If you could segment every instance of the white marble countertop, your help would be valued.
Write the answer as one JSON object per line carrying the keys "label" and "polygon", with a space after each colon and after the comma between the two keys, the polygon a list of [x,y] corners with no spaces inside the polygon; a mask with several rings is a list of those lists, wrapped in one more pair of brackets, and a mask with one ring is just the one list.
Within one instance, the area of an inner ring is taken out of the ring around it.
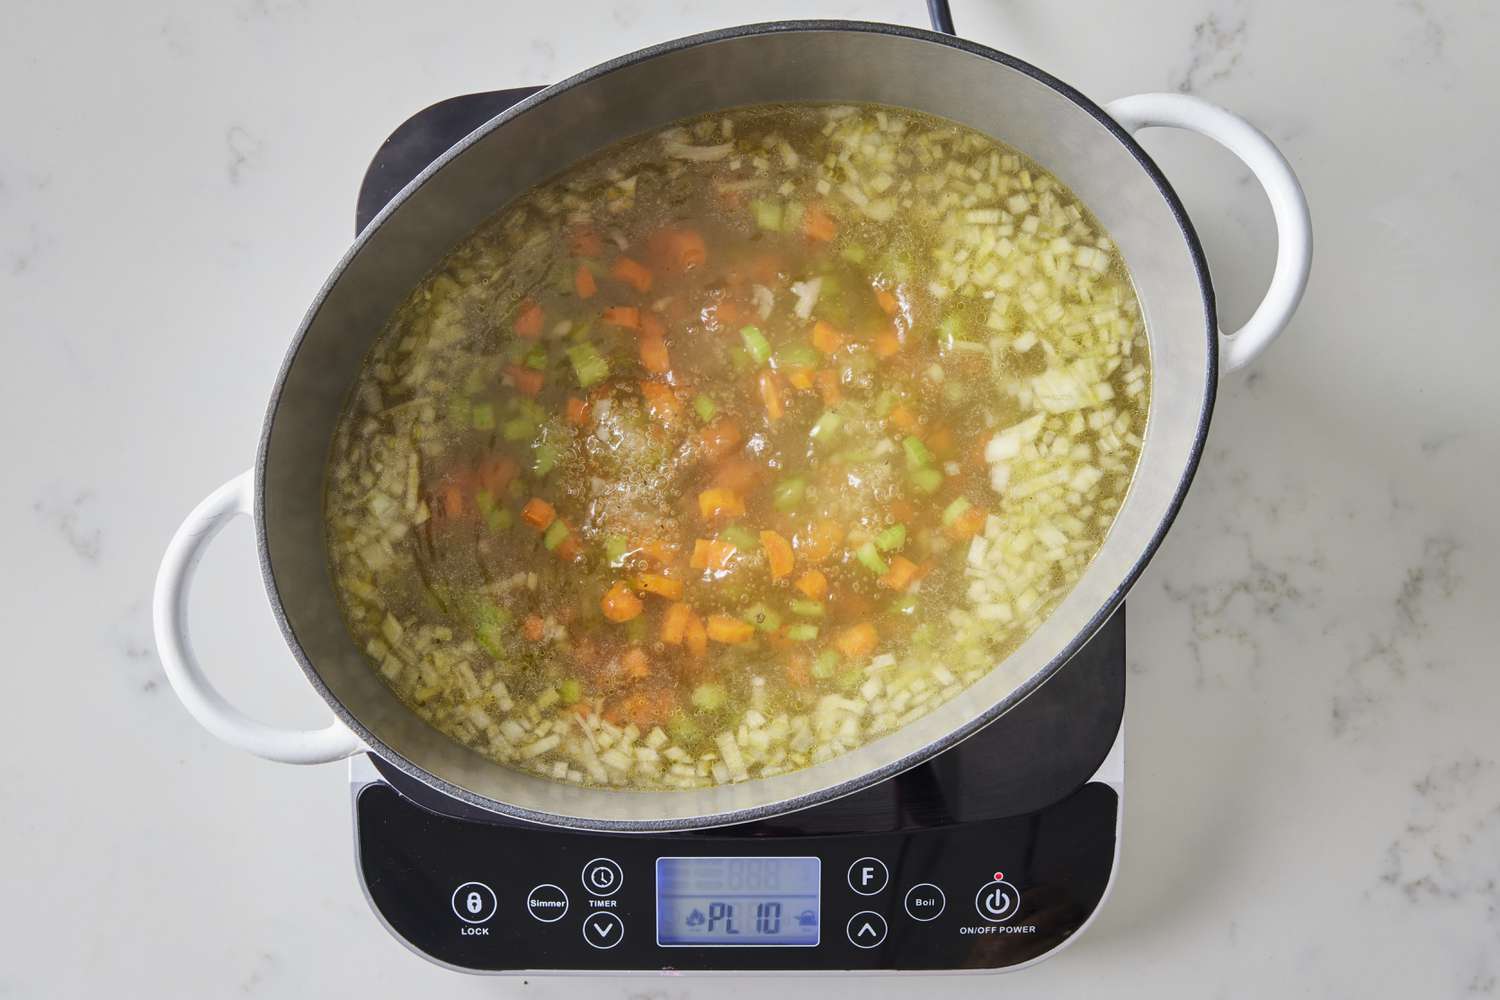
{"label": "white marble countertop", "polygon": [[[1252,375],[1224,386],[1202,472],[1175,530],[1130,600],[1129,777],[1122,872],[1103,916],[1072,950],[1011,977],[941,980],[948,995],[1440,997],[1500,993],[1500,680],[1494,634],[1500,587],[1500,352],[1495,115],[1500,9],[1485,0],[1309,3],[1296,0],[1175,0],[1147,5],[954,0],[959,31],[1051,70],[1100,100],[1142,90],[1187,89],[1247,115],[1283,146],[1312,201],[1319,250],[1310,289],[1294,326]],[[303,309],[350,238],[355,190],[372,150],[405,115],[451,94],[552,80],[630,48],[747,19],[745,4],[590,0],[568,4],[560,32],[543,5],[232,0],[213,6],[155,0],[128,5],[70,2],[8,8],[0,38],[0,330],[5,347],[0,605],[11,647],[1,699],[0,996],[592,995],[692,1000],[724,985],[700,980],[499,980],[462,977],[423,963],[386,935],[353,881],[344,767],[279,767],[226,748],[195,726],[165,687],[149,630],[150,581],[165,540],[192,503],[251,461],[269,385]],[[234,529],[209,557],[193,605],[202,653],[229,691],[264,716],[310,723],[324,714],[283,647],[260,588],[249,530]],[[1265,201],[1228,155],[1183,135],[1146,136],[1185,199],[1207,245],[1226,325],[1244,318],[1270,274],[1271,224]],[[755,19],[818,14],[922,23],[918,0],[766,0]],[[826,981],[777,982],[788,999],[826,995]],[[908,978],[861,985],[877,996],[910,996]]]}

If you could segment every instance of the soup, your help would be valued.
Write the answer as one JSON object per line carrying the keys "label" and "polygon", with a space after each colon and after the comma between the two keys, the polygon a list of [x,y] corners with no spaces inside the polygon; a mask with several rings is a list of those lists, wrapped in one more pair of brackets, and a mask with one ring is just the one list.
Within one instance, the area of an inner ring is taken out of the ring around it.
{"label": "soup", "polygon": [[349,628],[395,695],[440,731],[497,762],[566,782],[637,788],[691,788],[768,776],[829,759],[921,716],[1003,662],[1068,592],[1098,550],[1129,487],[1147,414],[1149,363],[1140,311],[1116,248],[1087,211],[1052,175],[993,139],[950,122],[891,108],[794,105],[743,108],[618,144],[521,197],[454,249],[398,309],[365,362],[333,442],[326,493],[328,555]]}

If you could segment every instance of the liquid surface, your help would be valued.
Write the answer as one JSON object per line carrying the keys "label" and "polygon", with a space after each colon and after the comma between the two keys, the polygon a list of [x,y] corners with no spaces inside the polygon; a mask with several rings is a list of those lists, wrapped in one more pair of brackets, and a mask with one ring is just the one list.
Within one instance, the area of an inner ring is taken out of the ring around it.
{"label": "liquid surface", "polygon": [[688,788],[770,775],[828,759],[922,715],[1001,663],[1067,593],[1099,548],[1131,481],[1147,410],[1149,365],[1138,305],[1115,247],[1075,198],[1037,165],[986,136],[942,120],[883,107],[755,107],[695,120],[615,146],[519,199],[457,247],[400,307],[367,359],[336,434],[327,483],[327,531],[333,575],[352,632],[395,694],[436,728],[491,759],[562,781],[623,787]]}

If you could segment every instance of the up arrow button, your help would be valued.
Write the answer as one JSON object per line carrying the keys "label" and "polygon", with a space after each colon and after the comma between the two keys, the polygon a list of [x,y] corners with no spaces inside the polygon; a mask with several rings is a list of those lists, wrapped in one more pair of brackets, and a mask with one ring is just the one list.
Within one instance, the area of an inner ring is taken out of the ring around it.
{"label": "up arrow button", "polygon": [[864,949],[874,948],[885,940],[888,928],[885,919],[879,914],[872,911],[860,911],[850,918],[847,927],[848,940],[857,947]]}

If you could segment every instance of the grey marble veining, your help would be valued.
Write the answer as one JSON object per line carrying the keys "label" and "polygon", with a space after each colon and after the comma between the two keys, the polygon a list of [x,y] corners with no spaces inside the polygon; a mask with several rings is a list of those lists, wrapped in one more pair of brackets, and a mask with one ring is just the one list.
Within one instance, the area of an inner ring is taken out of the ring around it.
{"label": "grey marble veining", "polygon": [[[1141,90],[1189,91],[1244,113],[1284,147],[1311,198],[1319,253],[1298,320],[1250,376],[1225,383],[1202,470],[1176,527],[1131,597],[1128,780],[1123,866],[1114,898],[1082,942],[1048,964],[1004,978],[869,981],[858,987],[884,998],[935,988],[954,995],[1456,997],[1500,994],[1500,531],[1500,334],[1496,93],[1500,8],[1484,0],[1300,3],[1293,0],[1174,0],[1146,5],[953,0],[959,31],[1041,65],[1102,100]],[[12,644],[1,707],[0,811],[0,996],[584,995],[692,1000],[767,984],[693,980],[469,980],[426,965],[392,941],[368,911],[353,880],[343,769],[275,767],[221,746],[189,720],[164,685],[151,637],[149,599],[156,559],[188,508],[251,461],[267,389],[302,310],[350,239],[355,189],[372,149],[407,114],[450,94],[552,80],[631,48],[741,20],[816,15],[920,23],[922,3],[888,0],[793,4],[579,2],[566,8],[452,3],[351,5],[312,0],[241,0],[223,5],[72,3],[8,11],[0,45],[5,121],[0,151],[0,331],[5,344],[2,613]],[[227,692],[261,717],[310,726],[325,716],[282,646],[259,586],[248,529],[232,526],[207,558],[192,606],[199,651]],[[1181,192],[1205,241],[1226,326],[1245,319],[1269,277],[1273,237],[1266,203],[1234,160],[1190,137],[1149,133],[1143,139]],[[827,996],[828,981],[783,980],[773,988],[788,1000]]]}

